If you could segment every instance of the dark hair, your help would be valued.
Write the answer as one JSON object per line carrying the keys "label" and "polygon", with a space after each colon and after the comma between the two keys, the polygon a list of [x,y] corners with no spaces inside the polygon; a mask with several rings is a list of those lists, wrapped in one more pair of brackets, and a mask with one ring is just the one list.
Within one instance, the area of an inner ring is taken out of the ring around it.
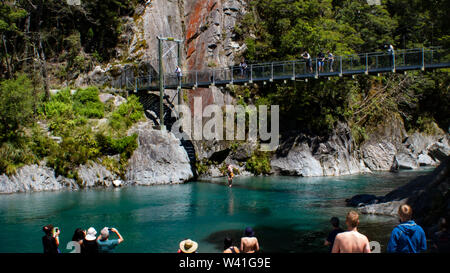
{"label": "dark hair", "polygon": [[45,233],[47,235],[51,235],[54,227],[53,226],[52,224],[49,224],[43,227],[44,234]]}
{"label": "dark hair", "polygon": [[80,228],[77,228],[74,233],[73,238],[72,236],[72,241],[79,241],[84,239],[85,237],[84,231]]}
{"label": "dark hair", "polygon": [[227,236],[224,240],[224,250],[227,249],[232,246],[232,239],[228,237]]}
{"label": "dark hair", "polygon": [[335,217],[333,217],[330,219],[330,223],[331,223],[333,227],[339,227],[339,218]]}
{"label": "dark hair", "polygon": [[245,233],[244,233],[246,237],[254,237],[255,235],[255,233],[251,227],[247,227],[245,230]]}

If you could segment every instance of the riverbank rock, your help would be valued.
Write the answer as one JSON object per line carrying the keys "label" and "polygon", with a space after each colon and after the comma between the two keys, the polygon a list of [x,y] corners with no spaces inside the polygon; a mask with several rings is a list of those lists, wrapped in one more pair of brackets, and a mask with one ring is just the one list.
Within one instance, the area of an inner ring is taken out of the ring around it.
{"label": "riverbank rock", "polygon": [[109,171],[106,167],[97,163],[90,163],[92,164],[82,165],[77,169],[78,177],[81,182],[81,186],[85,188],[99,186],[108,187],[112,186],[112,182],[117,179],[117,176]]}
{"label": "riverbank rock", "polygon": [[358,207],[359,206],[366,204],[374,204],[378,202],[381,198],[374,195],[366,194],[358,194],[360,195],[356,195],[349,199],[347,199],[345,200],[348,206]]}
{"label": "riverbank rock", "polygon": [[174,183],[182,183],[187,181],[193,177],[193,174],[188,156],[178,139],[170,132],[166,131],[154,130],[150,122],[141,122],[132,128],[129,132],[130,134],[134,133],[138,133],[138,147],[133,154],[129,161],[129,165],[127,171],[125,184],[140,185],[165,184]]}
{"label": "riverbank rock", "polygon": [[0,193],[30,192],[49,191],[54,191],[66,189],[78,189],[78,186],[73,179],[65,178],[61,176],[56,177],[53,169],[44,166],[34,165],[27,165],[17,170],[16,174],[9,177],[4,174],[0,176]]}
{"label": "riverbank rock", "polygon": [[363,213],[368,214],[397,215],[399,205],[406,203],[410,205],[413,209],[413,218],[422,225],[430,227],[437,223],[439,217],[450,217],[450,156],[447,156],[442,162],[431,174],[418,177],[414,179],[405,185],[398,188],[392,191],[385,196],[376,204],[367,204],[357,208]]}

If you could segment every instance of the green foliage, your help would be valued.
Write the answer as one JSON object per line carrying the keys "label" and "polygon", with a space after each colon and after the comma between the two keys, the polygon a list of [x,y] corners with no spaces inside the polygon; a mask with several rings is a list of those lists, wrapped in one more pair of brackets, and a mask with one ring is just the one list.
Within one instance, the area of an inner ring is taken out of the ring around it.
{"label": "green foliage", "polygon": [[246,170],[247,170],[256,175],[267,174],[269,174],[271,170],[269,153],[257,151],[246,161]]}
{"label": "green foliage", "polygon": [[100,102],[99,97],[99,91],[97,87],[89,87],[84,89],[78,89],[73,98],[74,102],[73,106],[75,111],[81,115],[88,118],[102,118],[104,115],[104,105]]}
{"label": "green foliage", "polygon": [[210,166],[206,163],[202,161],[196,161],[195,165],[196,165],[197,174],[200,175],[204,174],[208,171],[209,167]]}
{"label": "green foliage", "polygon": [[23,137],[19,139],[16,138],[15,142],[8,141],[1,143],[0,150],[0,172],[9,175],[11,175],[15,173],[17,169],[26,164],[31,164],[36,162],[36,158],[27,144],[27,139]]}
{"label": "green foliage", "polygon": [[144,117],[143,107],[139,100],[136,96],[132,95],[128,97],[127,102],[120,105],[112,114],[109,123],[112,128],[116,130],[124,130],[128,129],[131,125],[135,123]]}
{"label": "green foliage", "polygon": [[19,131],[23,129],[23,127],[29,125],[33,118],[33,109],[34,101],[31,82],[25,75],[20,75],[17,79],[5,80],[0,83],[0,143],[6,140],[10,140],[19,134]]}
{"label": "green foliage", "polygon": [[126,136],[122,138],[117,139],[107,136],[102,133],[96,133],[96,139],[101,152],[105,155],[112,155],[119,154],[124,157],[129,158],[137,147],[137,139],[138,135],[134,134],[130,136]]}

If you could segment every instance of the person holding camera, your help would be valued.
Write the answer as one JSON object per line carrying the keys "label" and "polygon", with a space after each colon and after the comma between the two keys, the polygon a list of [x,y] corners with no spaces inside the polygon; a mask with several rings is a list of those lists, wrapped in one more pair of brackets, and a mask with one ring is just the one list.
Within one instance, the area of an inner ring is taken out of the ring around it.
{"label": "person holding camera", "polygon": [[[114,253],[115,251],[115,247],[125,240],[123,238],[120,234],[117,229],[104,227],[101,231],[101,235],[97,238],[97,242],[99,251],[99,253]],[[112,240],[108,239],[109,237],[110,232],[114,232],[118,237],[118,239],[114,239]]]}
{"label": "person holding camera", "polygon": [[59,244],[59,237],[60,231],[58,227],[54,227],[52,226],[54,225],[50,224],[43,227],[43,230],[45,234],[42,238],[43,247],[44,251],[44,254],[56,254],[60,252],[58,248]]}

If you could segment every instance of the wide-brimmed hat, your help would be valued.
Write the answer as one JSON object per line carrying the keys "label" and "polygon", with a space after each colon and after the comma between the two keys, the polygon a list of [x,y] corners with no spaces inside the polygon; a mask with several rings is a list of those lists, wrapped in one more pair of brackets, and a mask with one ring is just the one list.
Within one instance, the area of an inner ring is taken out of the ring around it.
{"label": "wide-brimmed hat", "polygon": [[97,234],[96,230],[92,227],[90,227],[87,232],[87,234],[85,238],[86,240],[91,241],[96,240],[96,234]]}
{"label": "wide-brimmed hat", "polygon": [[184,253],[192,253],[196,251],[198,247],[198,243],[189,239],[187,239],[185,240],[180,242],[180,250]]}

